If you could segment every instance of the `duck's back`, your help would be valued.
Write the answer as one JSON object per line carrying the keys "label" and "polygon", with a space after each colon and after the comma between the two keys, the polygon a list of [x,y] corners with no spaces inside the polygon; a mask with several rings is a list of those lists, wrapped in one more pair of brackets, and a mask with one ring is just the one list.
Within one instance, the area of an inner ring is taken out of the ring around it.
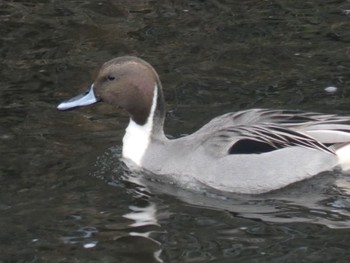
{"label": "duck's back", "polygon": [[[329,131],[334,132],[334,125],[341,125],[349,129],[349,125],[341,124],[333,124],[344,122],[345,118],[328,115],[321,115],[288,111],[278,111],[256,109],[234,113],[230,113],[217,117],[196,132],[188,136],[174,140],[162,141],[152,141],[143,161],[143,167],[156,173],[172,175],[180,181],[184,178],[191,178],[214,188],[225,191],[244,193],[261,193],[280,188],[292,183],[309,178],[321,172],[332,169],[339,162],[336,153],[330,148],[307,134],[310,129],[314,134],[317,129],[312,128],[319,124],[328,125]],[[344,131],[345,136],[342,141],[350,140],[349,131]]]}

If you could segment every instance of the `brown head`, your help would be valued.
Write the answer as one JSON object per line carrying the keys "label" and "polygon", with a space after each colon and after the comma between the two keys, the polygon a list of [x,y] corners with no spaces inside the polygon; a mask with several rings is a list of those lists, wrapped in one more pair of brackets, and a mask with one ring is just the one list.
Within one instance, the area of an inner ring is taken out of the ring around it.
{"label": "brown head", "polygon": [[96,96],[106,102],[123,108],[129,112],[132,118],[136,123],[141,125],[145,123],[150,112],[152,105],[154,90],[160,84],[158,76],[153,67],[146,62],[136,57],[120,57],[106,62],[102,67],[94,83],[94,91]]}
{"label": "brown head", "polygon": [[[81,106],[85,106],[102,100],[103,101],[122,108],[129,112],[133,121],[140,125],[145,124],[150,113],[152,105],[155,87],[158,91],[157,106],[155,116],[162,120],[164,115],[163,104],[164,104],[160,80],[156,72],[150,64],[137,57],[126,56],[116,58],[104,63],[100,70],[96,79],[88,92],[82,96],[74,98],[66,102],[61,103],[58,107],[61,111]],[[89,96],[91,102],[82,101]]]}

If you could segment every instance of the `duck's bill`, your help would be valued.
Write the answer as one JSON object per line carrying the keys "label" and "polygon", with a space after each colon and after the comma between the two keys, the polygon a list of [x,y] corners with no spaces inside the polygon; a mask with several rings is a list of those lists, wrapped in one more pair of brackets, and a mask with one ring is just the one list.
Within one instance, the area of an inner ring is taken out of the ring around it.
{"label": "duck's bill", "polygon": [[71,99],[63,102],[58,105],[57,108],[57,109],[61,110],[65,110],[74,109],[72,108],[87,106],[96,103],[100,101],[100,99],[96,98],[93,88],[93,83],[86,92]]}

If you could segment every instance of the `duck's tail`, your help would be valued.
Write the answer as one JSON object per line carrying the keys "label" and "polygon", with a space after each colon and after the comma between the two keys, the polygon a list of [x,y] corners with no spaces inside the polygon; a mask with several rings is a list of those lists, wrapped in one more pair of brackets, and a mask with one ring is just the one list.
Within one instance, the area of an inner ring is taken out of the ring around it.
{"label": "duck's tail", "polygon": [[339,161],[338,163],[342,170],[350,172],[350,125],[341,123],[329,123],[324,124],[320,124],[312,125],[303,127],[303,132],[304,132],[311,136],[325,145],[335,152],[337,156]]}
{"label": "duck's tail", "polygon": [[339,161],[339,164],[343,171],[350,171],[350,143],[348,143],[346,144],[341,146],[336,149],[335,152],[338,157]]}

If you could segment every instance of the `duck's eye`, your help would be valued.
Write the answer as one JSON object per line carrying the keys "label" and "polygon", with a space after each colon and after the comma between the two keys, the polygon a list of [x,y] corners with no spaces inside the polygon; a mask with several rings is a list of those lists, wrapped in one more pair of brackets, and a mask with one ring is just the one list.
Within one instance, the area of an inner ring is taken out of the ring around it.
{"label": "duck's eye", "polygon": [[107,77],[108,81],[109,79],[110,81],[115,79],[115,77],[111,75],[108,75]]}

